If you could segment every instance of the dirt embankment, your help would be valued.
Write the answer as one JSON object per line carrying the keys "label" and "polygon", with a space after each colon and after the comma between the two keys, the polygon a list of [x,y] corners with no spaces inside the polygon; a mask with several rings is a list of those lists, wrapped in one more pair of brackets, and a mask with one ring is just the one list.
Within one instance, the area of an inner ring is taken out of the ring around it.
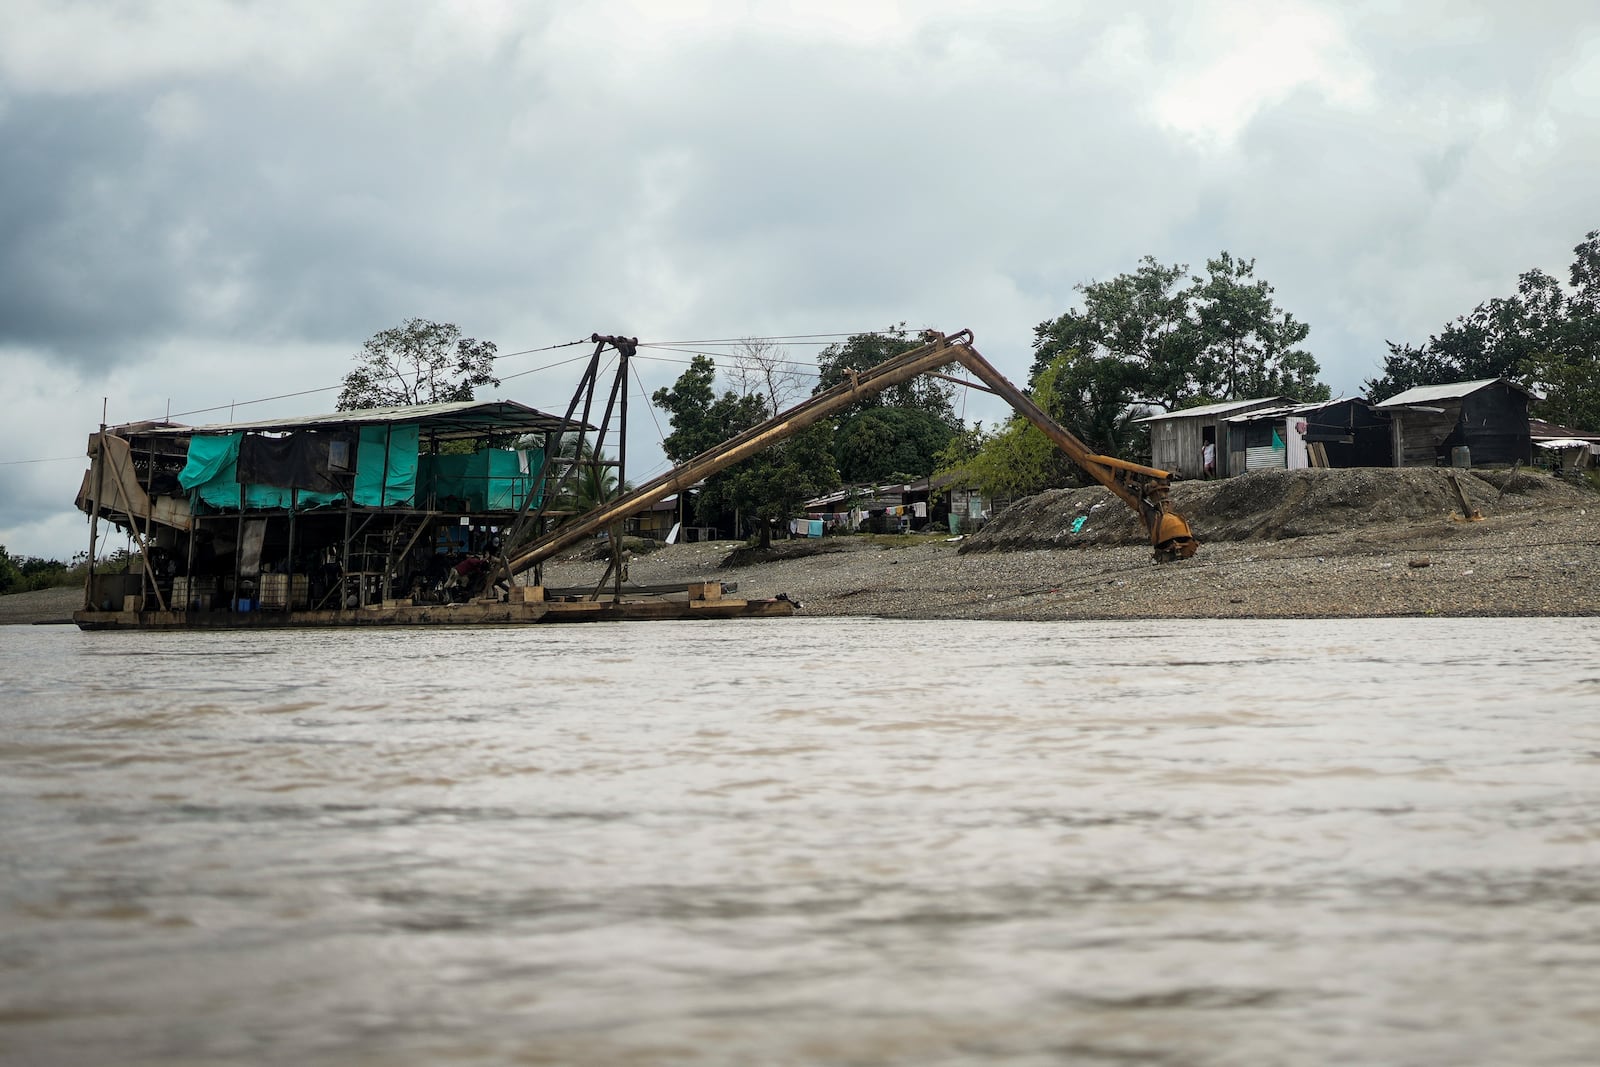
{"label": "dirt embankment", "polygon": [[874,614],[899,617],[1020,619],[1437,615],[1600,615],[1600,496],[1536,473],[1481,472],[1456,475],[1480,521],[1466,521],[1443,470],[1264,471],[1218,482],[1174,485],[1174,505],[1193,525],[1203,545],[1193,560],[1155,565],[1141,526],[1128,508],[1101,488],[1051,491],[1020,502],[1000,515],[979,534],[955,544],[940,538],[825,538],[826,553],[787,559],[784,544],[765,562],[742,562],[729,544],[675,546],[633,561],[631,578],[643,584],[715,576],[737,584],[740,596],[790,595],[816,615]]}
{"label": "dirt embankment", "polygon": [[[1171,491],[1172,508],[1186,519],[1201,543],[1277,540],[1352,533],[1363,528],[1438,522],[1461,516],[1461,506],[1444,470],[1359,468],[1344,470],[1268,470],[1222,480],[1176,482]],[[1143,528],[1135,514],[1104,487],[1045,491],[1004,511],[962,546],[962,552],[977,552],[1120,545],[1143,539]],[[1538,472],[1462,471],[1454,474],[1472,509],[1501,518],[1531,511],[1546,513],[1562,507],[1600,504],[1596,495]]]}

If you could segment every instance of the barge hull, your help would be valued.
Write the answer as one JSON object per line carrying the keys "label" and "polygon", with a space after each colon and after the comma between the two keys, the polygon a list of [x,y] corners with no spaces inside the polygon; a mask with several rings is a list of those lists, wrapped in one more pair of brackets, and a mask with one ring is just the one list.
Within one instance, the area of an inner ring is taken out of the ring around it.
{"label": "barge hull", "polygon": [[786,599],[743,600],[730,598],[682,601],[661,600],[623,601],[532,602],[528,603],[480,602],[452,605],[376,605],[348,610],[304,611],[76,611],[72,621],[83,630],[165,630],[186,631],[419,626],[438,627],[551,623],[605,622],[788,617],[794,613],[795,603]]}

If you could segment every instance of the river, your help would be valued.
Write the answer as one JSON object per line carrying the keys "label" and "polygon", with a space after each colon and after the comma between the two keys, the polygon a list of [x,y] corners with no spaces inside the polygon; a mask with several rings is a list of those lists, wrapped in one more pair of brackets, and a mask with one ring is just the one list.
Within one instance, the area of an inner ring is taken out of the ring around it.
{"label": "river", "polygon": [[492,629],[175,634],[80,633],[67,627],[0,627],[0,1062],[8,1064],[584,1064],[1591,1065],[1600,1061],[1600,619],[1447,619],[1016,624],[801,619]]}

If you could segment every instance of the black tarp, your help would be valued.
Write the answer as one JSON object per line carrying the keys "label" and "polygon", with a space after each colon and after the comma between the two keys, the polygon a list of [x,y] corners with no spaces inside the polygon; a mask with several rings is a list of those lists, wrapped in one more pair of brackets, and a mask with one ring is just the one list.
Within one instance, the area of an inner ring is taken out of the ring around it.
{"label": "black tarp", "polygon": [[[237,475],[239,483],[331,493],[347,489],[355,465],[356,435],[350,432],[301,431],[280,437],[270,437],[246,433],[241,440],[237,465]],[[330,464],[330,451],[341,451],[334,445],[343,442],[343,453],[347,463],[342,471]]]}

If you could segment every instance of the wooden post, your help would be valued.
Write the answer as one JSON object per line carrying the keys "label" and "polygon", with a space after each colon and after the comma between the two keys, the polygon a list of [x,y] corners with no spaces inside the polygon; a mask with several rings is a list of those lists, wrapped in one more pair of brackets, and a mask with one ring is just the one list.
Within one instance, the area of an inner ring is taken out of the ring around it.
{"label": "wooden post", "polygon": [[[294,554],[296,526],[296,515],[298,503],[298,487],[291,487],[291,493],[288,538],[288,542],[286,554],[286,564],[288,572],[288,610],[293,611],[295,564]],[[309,597],[309,572],[308,574],[308,599]]]}
{"label": "wooden post", "polygon": [[98,519],[104,482],[104,470],[106,459],[106,398],[103,398],[102,420],[99,429],[99,449],[92,465],[95,472],[94,500],[91,509],[89,555],[85,589],[85,608],[89,610],[97,610],[97,605],[93,604],[94,582],[96,575],[96,564]]}
{"label": "wooden post", "polygon": [[246,485],[241,481],[239,491],[239,511],[236,535],[234,577],[230,608],[237,614],[240,597],[240,587],[242,579],[242,564],[244,515],[246,503]]}

